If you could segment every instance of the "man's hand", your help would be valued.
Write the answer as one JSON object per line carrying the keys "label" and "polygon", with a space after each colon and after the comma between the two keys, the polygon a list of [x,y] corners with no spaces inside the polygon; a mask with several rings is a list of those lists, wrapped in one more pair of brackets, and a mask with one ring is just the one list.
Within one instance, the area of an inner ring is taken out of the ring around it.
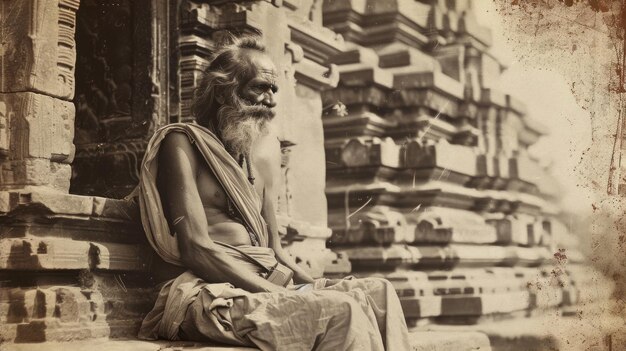
{"label": "man's hand", "polygon": [[295,284],[313,283],[315,281],[305,270],[298,266],[294,259],[282,248],[280,241],[274,208],[273,199],[273,193],[270,187],[266,186],[263,193],[263,207],[261,213],[265,220],[268,226],[269,238],[269,246],[274,250],[277,260],[284,265],[291,269],[294,273],[293,279]]}

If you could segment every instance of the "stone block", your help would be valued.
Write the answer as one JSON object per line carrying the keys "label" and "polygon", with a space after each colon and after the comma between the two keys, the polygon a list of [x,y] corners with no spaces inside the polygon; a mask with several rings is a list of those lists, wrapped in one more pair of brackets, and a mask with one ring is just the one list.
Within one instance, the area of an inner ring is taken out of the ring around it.
{"label": "stone block", "polygon": [[531,303],[530,295],[528,291],[516,290],[508,291],[505,283],[497,281],[495,277],[482,276],[466,277],[470,280],[454,280],[455,277],[464,276],[461,274],[456,274],[452,273],[451,280],[445,280],[443,284],[439,282],[440,287],[435,290],[436,294],[443,294],[441,302],[441,316],[447,317],[454,316],[473,316],[475,317],[488,315],[496,313],[508,313],[527,309]]}
{"label": "stone block", "polygon": [[2,238],[0,242],[0,269],[19,270],[28,270],[59,269],[63,270],[72,269],[85,269],[89,268],[89,243],[69,240],[65,239],[45,238],[39,239],[35,238],[15,239]]}
{"label": "stone block", "polygon": [[0,69],[0,74],[3,78],[0,85],[0,93],[29,91],[38,92],[70,101],[74,94],[74,77],[75,49],[74,34],[76,10],[78,10],[79,0],[27,0],[28,1],[6,1],[0,9],[0,20],[1,31],[6,34]]}
{"label": "stone block", "polygon": [[[124,227],[131,230],[136,230],[141,227],[139,219],[138,205],[131,201],[59,193],[46,190],[17,190],[13,191],[0,191],[0,216],[12,215],[12,219],[22,219],[26,222],[32,223],[34,218],[19,216],[25,212],[38,212],[47,215],[49,219],[53,217],[75,220],[75,224],[93,219],[98,219],[97,223],[89,223],[92,231],[103,230],[102,225],[108,225],[109,231],[113,226]],[[47,230],[56,235],[56,226],[48,226]],[[45,234],[45,231],[34,231],[31,233]],[[75,226],[71,229],[76,230],[79,226]],[[30,231],[22,231],[26,233]]]}
{"label": "stone block", "polygon": [[537,221],[535,217],[522,214],[512,214],[500,219],[489,220],[488,222],[494,226],[498,237],[497,242],[500,244],[510,244],[533,245],[539,242],[542,232],[537,226]]}
{"label": "stone block", "polygon": [[480,189],[493,189],[500,190],[505,189],[508,184],[510,175],[508,159],[501,157],[497,157],[482,154],[477,156],[477,175],[469,184]]}
{"label": "stone block", "polygon": [[16,343],[49,341],[50,340],[72,340],[86,338],[100,337],[108,335],[108,327],[104,320],[104,308],[101,295],[94,291],[68,286],[53,286],[42,288],[0,288],[0,303],[8,300],[11,306],[7,311],[1,309],[0,320],[15,327],[0,329],[0,337]]}
{"label": "stone block", "polygon": [[406,158],[404,158],[404,166],[412,168],[430,168],[435,167],[444,169],[466,175],[471,177],[476,175],[476,156],[474,152],[471,148],[465,146],[448,144],[443,138],[436,145],[424,145],[415,139],[406,145]]}
{"label": "stone block", "polygon": [[122,244],[101,242],[90,242],[89,255],[90,261],[92,268],[97,269],[120,271],[147,271],[150,264],[149,256],[150,258],[151,248],[146,246]]}
{"label": "stone block", "polygon": [[394,73],[393,87],[397,89],[431,89],[443,92],[450,98],[462,99],[464,89],[462,84],[458,81],[446,75],[439,71],[424,72],[421,68],[411,66],[406,68],[399,68],[389,70]]}
{"label": "stone block", "polygon": [[[335,89],[322,92],[322,97],[323,107],[332,104],[336,104],[338,100],[345,105],[350,113],[358,113],[368,111],[374,111],[374,107],[381,107],[388,106],[391,92],[390,88],[383,84],[388,84],[386,75],[379,78],[379,84],[369,84],[354,86],[345,86],[340,78],[341,84]],[[355,83],[360,82],[357,78]]]}
{"label": "stone block", "polygon": [[409,222],[416,223],[414,235],[406,241],[414,243],[434,243],[438,244],[449,243],[472,243],[477,244],[494,243],[496,240],[496,229],[488,225],[480,215],[469,211],[451,209],[439,207],[428,207],[414,214],[410,213],[406,215]]}
{"label": "stone block", "polygon": [[382,275],[383,277],[391,282],[400,300],[405,316],[406,320],[426,318],[441,315],[441,297],[433,294],[434,289],[425,272],[403,271],[396,272]]}
{"label": "stone block", "polygon": [[456,263],[454,256],[454,252],[447,246],[428,245],[418,246],[409,245],[405,248],[411,253],[413,266],[420,269],[441,269],[453,267]]}
{"label": "stone block", "polygon": [[473,350],[490,351],[492,350],[489,339],[485,334],[478,332],[455,332],[415,331],[410,334],[412,342],[411,343],[411,351],[468,351]]}
{"label": "stone block", "polygon": [[341,146],[346,138],[364,136],[383,137],[386,130],[394,124],[371,112],[363,112],[361,113],[351,114],[344,116],[336,116],[330,115],[323,118],[324,135],[326,151],[327,167],[331,168],[337,165],[337,161],[331,161],[330,157],[339,161],[341,152]]}
{"label": "stone block", "polygon": [[414,226],[409,225],[405,219],[403,214],[386,206],[372,206],[374,207],[364,208],[350,217],[350,228],[346,228],[346,224],[345,218],[337,220],[334,219],[330,222],[333,227],[333,235],[331,239],[333,245],[348,244],[346,245],[373,244],[387,245],[393,243],[402,243],[406,241],[407,237],[412,236]]}
{"label": "stone block", "polygon": [[24,238],[0,238],[0,269],[33,271],[46,270],[69,270],[92,269],[134,271],[147,271],[149,264],[149,248],[145,246],[99,242],[92,242],[53,237],[41,238],[28,237]]}
{"label": "stone block", "polygon": [[[382,3],[373,1],[362,2],[344,1],[332,1],[324,4],[323,9],[325,26],[340,34],[347,40],[366,46],[371,46],[385,44],[396,41],[400,41],[414,47],[420,47],[428,42],[428,37],[424,34],[429,16],[418,15],[430,12],[431,5],[418,2],[388,1]],[[404,25],[392,25],[400,21]]]}
{"label": "stone block", "polygon": [[51,187],[67,192],[70,174],[68,164],[72,162],[75,150],[72,141],[73,137],[74,105],[70,102],[37,93],[21,92],[17,93],[0,93],[0,102],[2,106],[4,123],[0,123],[0,153],[5,155],[6,161],[2,165],[2,181],[5,187],[10,186],[14,187],[30,185],[44,185],[47,181]]}
{"label": "stone block", "polygon": [[345,253],[350,260],[353,267],[353,271],[372,269],[389,269],[412,263],[413,257],[410,252],[403,245],[392,245],[388,247],[361,247],[336,249],[337,252]]}
{"label": "stone block", "polygon": [[404,67],[409,66],[415,68],[420,68],[424,71],[441,71],[441,67],[436,58],[433,57],[428,54],[417,49],[400,43],[391,43],[377,50],[379,57],[379,66],[382,68]]}
{"label": "stone block", "polygon": [[512,257],[505,247],[490,245],[455,244],[450,244],[450,248],[453,252],[453,260],[458,266],[475,267],[496,266],[505,262]]}
{"label": "stone block", "polygon": [[0,190],[18,189],[47,190],[51,190],[59,192],[67,192],[70,186],[71,168],[69,164],[63,164],[51,161],[47,159],[40,158],[38,159],[31,158],[23,160],[0,162]]}
{"label": "stone block", "polygon": [[548,262],[552,258],[552,254],[544,247],[527,247],[510,246],[506,247],[506,258],[502,264],[508,266],[515,266],[513,265],[528,267],[537,267]]}
{"label": "stone block", "polygon": [[368,64],[357,63],[355,64],[350,64],[338,66],[339,75],[339,79],[342,85],[349,87],[366,87],[370,85],[375,85],[390,89],[393,85],[393,75],[389,72],[385,70]]}
{"label": "stone block", "polygon": [[537,162],[524,155],[521,155],[514,158],[509,159],[509,166],[511,177],[515,182],[510,184],[508,188],[510,190],[516,190],[531,193],[537,192],[537,187],[536,185],[545,172],[542,169]]}
{"label": "stone block", "polygon": [[326,227],[312,225],[308,222],[297,220],[282,214],[278,214],[277,217],[279,235],[284,248],[295,258],[296,262],[300,265],[314,277],[321,277],[324,272],[324,268],[326,264],[326,255],[331,253],[325,246],[325,241],[331,236],[331,230]]}
{"label": "stone block", "polygon": [[326,254],[324,264],[324,276],[330,278],[342,278],[350,274],[352,270],[352,266],[346,254],[344,253],[331,251]]}
{"label": "stone block", "polygon": [[372,66],[379,66],[383,67],[385,66],[379,63],[379,56],[375,50],[358,46],[353,46],[344,51],[330,58],[329,62],[339,65],[353,64],[357,63],[361,63],[368,64]]}

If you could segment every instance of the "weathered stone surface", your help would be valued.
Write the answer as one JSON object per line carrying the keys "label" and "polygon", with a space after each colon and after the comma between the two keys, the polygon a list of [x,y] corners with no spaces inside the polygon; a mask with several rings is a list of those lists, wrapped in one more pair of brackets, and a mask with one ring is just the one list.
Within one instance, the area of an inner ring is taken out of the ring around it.
{"label": "weathered stone surface", "polygon": [[432,207],[429,207],[417,212],[415,215],[407,215],[410,221],[416,223],[415,231],[413,237],[407,239],[408,242],[419,243],[492,243],[496,242],[496,230],[485,222],[484,218],[472,212],[452,209]]}
{"label": "weathered stone surface", "polygon": [[40,342],[50,340],[64,340],[64,341],[103,337],[109,335],[109,327],[105,322],[105,310],[101,294],[88,289],[66,286],[55,286],[42,288],[17,288],[11,289],[1,288],[0,293],[0,303],[9,301],[10,306],[8,310],[0,315],[0,320],[14,328],[0,328],[0,338],[17,343],[24,342]]}
{"label": "weathered stone surface", "polygon": [[17,189],[32,189],[38,191],[42,191],[51,190],[63,193],[67,191],[70,187],[71,169],[70,165],[55,162],[42,158],[32,159],[28,159],[2,162],[0,165],[0,182],[2,183],[0,189],[4,190]]}
{"label": "weathered stone surface", "polygon": [[429,351],[433,350],[442,351],[454,350],[455,351],[484,350],[488,351],[492,350],[489,339],[485,334],[477,332],[465,332],[461,333],[457,332],[452,333],[442,332],[412,332],[411,335],[416,341],[412,343],[412,351]]}
{"label": "weathered stone surface", "polygon": [[73,160],[74,154],[73,135],[74,107],[72,103],[45,95],[27,92],[0,94],[0,101],[3,109],[4,123],[0,130],[0,140],[5,140],[4,145],[0,144],[0,150],[6,156],[2,166],[2,187],[23,187],[29,185],[35,185],[42,186],[49,182],[49,187],[66,192],[69,179],[69,169],[67,165]]}
{"label": "weathered stone surface", "polygon": [[0,9],[1,27],[0,31],[5,34],[0,70],[0,74],[3,78],[0,84],[0,92],[4,93],[29,91],[37,92],[71,101],[74,94],[74,83],[75,43],[74,39],[75,17],[79,4],[79,0],[58,0],[54,1],[40,0],[29,0],[27,1],[5,1]]}
{"label": "weathered stone surface", "polygon": [[[61,342],[50,342],[34,344],[16,344],[9,347],[0,345],[0,351],[29,351],[39,350],[43,347],[50,350],[66,350],[71,351],[88,349],[94,351],[123,351],[127,350],[148,351],[183,351],[187,350],[202,351],[236,351],[259,350],[255,348],[229,346],[185,341],[174,342],[170,341],[143,341],[131,339],[123,340],[110,340],[99,339],[87,341]],[[487,336],[481,333],[473,332],[450,333],[446,332],[425,332],[419,331],[410,333],[411,350],[418,351],[435,350],[440,351],[475,350],[479,349],[489,351],[491,350]]]}
{"label": "weathered stone surface", "polygon": [[441,296],[434,296],[434,290],[433,286],[428,280],[428,276],[425,272],[403,271],[380,275],[391,282],[400,300],[405,316],[408,321],[437,316],[441,315]]}
{"label": "weathered stone surface", "polygon": [[14,211],[17,212],[30,208],[43,209],[50,214],[61,216],[101,217],[102,220],[110,219],[123,220],[127,220],[129,224],[133,223],[137,225],[139,220],[138,205],[129,201],[87,196],[64,194],[60,194],[55,192],[35,190],[17,190],[13,191],[0,191],[0,215],[7,215]]}
{"label": "weathered stone surface", "polygon": [[[323,9],[323,24],[341,35],[347,40],[366,46],[380,45],[395,41],[399,41],[411,46],[420,47],[428,41],[427,33],[428,16],[420,16],[419,13],[428,13],[429,5],[418,2],[388,1],[382,3],[374,1],[356,2],[344,0],[340,1],[325,2]],[[397,21],[398,25],[391,25]]]}
{"label": "weathered stone surface", "polygon": [[321,277],[324,273],[324,268],[327,262],[325,257],[332,253],[325,246],[325,240],[331,236],[330,228],[314,226],[307,222],[292,219],[283,215],[279,215],[277,219],[279,227],[279,232],[283,246],[296,259],[294,260],[314,277]]}
{"label": "weathered stone surface", "polygon": [[142,3],[126,0],[119,0],[114,3],[98,1],[83,2],[77,14],[76,45],[77,49],[76,78],[76,136],[74,140],[77,150],[73,168],[71,193],[121,198],[129,194],[138,181],[138,170],[148,139],[155,129],[167,123],[177,121],[180,116],[178,105],[179,96],[178,77],[174,74],[170,75],[170,66],[174,68],[179,54],[170,53],[169,46],[174,43],[179,34],[170,28],[176,26],[179,8],[167,2]]}

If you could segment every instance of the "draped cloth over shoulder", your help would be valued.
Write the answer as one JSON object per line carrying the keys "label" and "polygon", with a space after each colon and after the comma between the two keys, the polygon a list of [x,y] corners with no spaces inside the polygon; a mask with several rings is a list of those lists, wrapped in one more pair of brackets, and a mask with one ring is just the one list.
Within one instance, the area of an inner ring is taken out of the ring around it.
{"label": "draped cloth over shoulder", "polygon": [[165,126],[156,132],[149,143],[141,165],[139,188],[138,196],[143,227],[149,242],[162,259],[169,263],[182,266],[181,260],[176,238],[170,231],[167,221],[163,214],[163,208],[156,184],[158,165],[158,153],[160,146],[166,135],[172,132],[184,132],[195,145],[202,155],[227,194],[241,214],[249,229],[257,236],[261,247],[268,247],[268,235],[265,222],[260,213],[260,199],[241,168],[230,154],[228,154],[220,140],[209,130],[196,124],[175,123]]}

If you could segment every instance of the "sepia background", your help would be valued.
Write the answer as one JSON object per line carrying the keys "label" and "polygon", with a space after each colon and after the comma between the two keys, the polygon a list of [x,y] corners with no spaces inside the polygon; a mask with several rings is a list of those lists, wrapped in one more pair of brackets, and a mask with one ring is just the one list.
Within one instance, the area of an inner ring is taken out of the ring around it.
{"label": "sepia background", "polygon": [[495,0],[274,0],[270,1],[178,0],[3,0],[0,7],[0,349],[66,348],[139,349],[198,348],[202,345],[141,342],[135,339],[138,326],[156,298],[156,285],[171,276],[171,269],[154,254],[144,237],[135,203],[127,196],[138,183],[138,167],[149,138],[160,126],[175,122],[193,122],[189,106],[215,46],[227,33],[262,33],[270,55],[280,71],[278,112],[270,135],[255,146],[253,159],[273,165],[282,242],[298,262],[316,277],[381,276],[391,280],[402,302],[415,350],[626,350],[623,319],[626,265],[622,193],[626,193],[626,179],[621,160],[623,145],[622,96],[624,92],[624,11],[622,1]]}

